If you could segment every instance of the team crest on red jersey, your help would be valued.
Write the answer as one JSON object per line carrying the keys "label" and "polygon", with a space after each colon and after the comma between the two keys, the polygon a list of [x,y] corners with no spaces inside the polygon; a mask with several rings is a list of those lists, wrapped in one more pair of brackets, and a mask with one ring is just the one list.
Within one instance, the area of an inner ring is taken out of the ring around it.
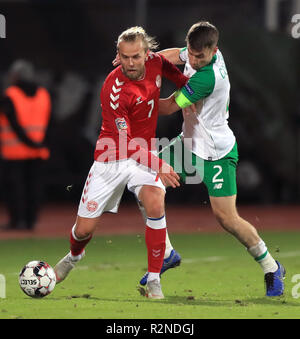
{"label": "team crest on red jersey", "polygon": [[122,130],[126,130],[127,128],[127,126],[125,118],[119,118],[115,119],[115,121],[117,128],[119,131]]}
{"label": "team crest on red jersey", "polygon": [[158,75],[156,77],[156,85],[159,89],[161,86],[161,81],[162,83],[161,77],[162,76]]}

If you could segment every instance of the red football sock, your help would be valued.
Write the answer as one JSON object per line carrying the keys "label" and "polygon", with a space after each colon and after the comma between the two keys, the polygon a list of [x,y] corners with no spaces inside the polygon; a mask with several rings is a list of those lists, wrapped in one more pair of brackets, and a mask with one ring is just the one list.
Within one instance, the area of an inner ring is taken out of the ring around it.
{"label": "red football sock", "polygon": [[75,239],[72,231],[71,230],[70,237],[70,246],[71,254],[74,256],[80,255],[83,251],[86,246],[91,239],[92,237],[92,235],[84,239],[80,240]]}
{"label": "red football sock", "polygon": [[160,273],[163,263],[165,250],[166,228],[158,229],[154,229],[147,226],[146,225],[145,240],[148,252],[148,272],[159,273]]}

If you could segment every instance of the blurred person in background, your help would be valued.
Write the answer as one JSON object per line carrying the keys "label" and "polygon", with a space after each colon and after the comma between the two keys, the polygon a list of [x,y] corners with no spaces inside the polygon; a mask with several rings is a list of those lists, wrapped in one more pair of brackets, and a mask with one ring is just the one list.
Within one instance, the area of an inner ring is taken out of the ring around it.
{"label": "blurred person in background", "polygon": [[43,161],[49,159],[50,153],[48,148],[43,144],[50,119],[51,109],[51,99],[47,90],[37,84],[33,64],[24,60],[17,60],[12,64],[7,76],[8,86],[0,99],[0,151],[2,166],[2,184],[1,190],[3,200],[8,212],[9,217],[9,221],[7,225],[2,225],[0,229],[7,230],[33,230],[37,219],[41,196],[41,174]]}

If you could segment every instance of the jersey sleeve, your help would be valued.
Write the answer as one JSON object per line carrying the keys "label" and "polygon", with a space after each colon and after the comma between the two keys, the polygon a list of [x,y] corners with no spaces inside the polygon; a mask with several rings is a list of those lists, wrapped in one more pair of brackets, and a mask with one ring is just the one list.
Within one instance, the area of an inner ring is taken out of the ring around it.
{"label": "jersey sleeve", "polygon": [[187,62],[188,58],[187,47],[185,47],[181,49],[179,55],[179,59],[183,62]]}
{"label": "jersey sleeve", "polygon": [[212,67],[204,67],[199,71],[197,72],[191,77],[186,85],[175,93],[175,100],[178,106],[182,108],[188,107],[190,105],[208,96],[213,92],[215,84],[215,76]]}
{"label": "jersey sleeve", "polygon": [[177,88],[181,88],[187,83],[188,79],[178,68],[166,59],[163,55],[159,55],[162,61],[162,75],[175,84]]}

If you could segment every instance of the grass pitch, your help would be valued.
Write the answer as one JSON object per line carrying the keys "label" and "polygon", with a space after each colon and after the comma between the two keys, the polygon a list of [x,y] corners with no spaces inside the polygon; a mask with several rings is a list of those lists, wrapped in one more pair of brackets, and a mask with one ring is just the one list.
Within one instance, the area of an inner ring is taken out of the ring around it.
{"label": "grass pitch", "polygon": [[32,260],[45,260],[53,267],[59,259],[67,253],[69,244],[67,239],[44,239],[10,240],[0,241],[0,273],[6,278],[6,298],[0,298],[0,319],[25,318],[52,319],[65,318],[132,319],[186,319],[273,318],[300,318],[300,299],[295,298],[295,293],[300,292],[300,284],[292,280],[293,275],[300,274],[300,265],[299,232],[266,232],[261,234],[273,256],[283,264],[287,271],[285,282],[286,288],[284,296],[273,298],[265,297],[263,274],[260,267],[234,238],[225,233],[170,235],[172,243],[182,256],[183,260],[180,267],[168,271],[161,277],[165,300],[148,300],[138,292],[138,282],[146,269],[146,249],[143,235],[95,237],[87,247],[87,255],[76,267],[64,282],[56,286],[53,293],[43,299],[32,299],[23,293],[18,284],[18,274],[24,264]]}

